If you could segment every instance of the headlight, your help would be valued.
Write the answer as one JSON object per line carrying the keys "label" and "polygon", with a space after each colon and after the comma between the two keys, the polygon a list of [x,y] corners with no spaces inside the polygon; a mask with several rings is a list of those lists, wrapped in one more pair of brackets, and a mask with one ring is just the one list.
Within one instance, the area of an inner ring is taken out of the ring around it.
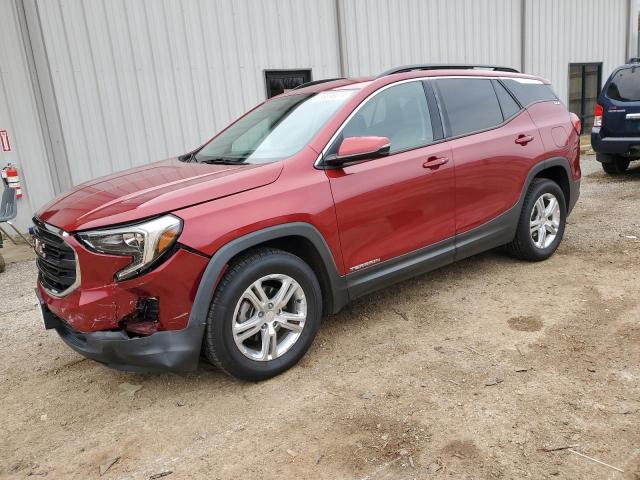
{"label": "headlight", "polygon": [[175,244],[182,228],[182,223],[180,219],[171,215],[167,215],[143,223],[111,229],[82,232],[76,236],[88,247],[96,252],[114,255],[132,256],[132,263],[115,274],[117,280],[124,280],[136,276],[142,270],[152,265]]}

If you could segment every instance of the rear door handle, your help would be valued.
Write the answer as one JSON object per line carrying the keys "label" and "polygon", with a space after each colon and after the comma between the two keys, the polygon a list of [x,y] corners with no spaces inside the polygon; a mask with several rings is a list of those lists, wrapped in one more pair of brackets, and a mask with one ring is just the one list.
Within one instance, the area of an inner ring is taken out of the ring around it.
{"label": "rear door handle", "polygon": [[515,139],[515,143],[522,145],[525,145],[533,140],[535,138],[533,137],[534,136],[521,134]]}
{"label": "rear door handle", "polygon": [[423,163],[423,167],[426,168],[434,170],[443,165],[447,163],[449,160],[447,157],[431,156]]}

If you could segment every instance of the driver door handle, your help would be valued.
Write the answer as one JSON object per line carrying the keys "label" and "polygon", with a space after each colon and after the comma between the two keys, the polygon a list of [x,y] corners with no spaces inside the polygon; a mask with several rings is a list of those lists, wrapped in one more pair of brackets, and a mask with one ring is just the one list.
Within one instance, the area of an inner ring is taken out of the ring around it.
{"label": "driver door handle", "polygon": [[423,168],[427,168],[433,170],[434,170],[443,165],[447,163],[450,160],[446,157],[440,156],[430,156],[423,164]]}
{"label": "driver door handle", "polygon": [[521,134],[515,139],[515,143],[522,145],[525,145],[533,140],[535,138],[533,137],[534,136]]}

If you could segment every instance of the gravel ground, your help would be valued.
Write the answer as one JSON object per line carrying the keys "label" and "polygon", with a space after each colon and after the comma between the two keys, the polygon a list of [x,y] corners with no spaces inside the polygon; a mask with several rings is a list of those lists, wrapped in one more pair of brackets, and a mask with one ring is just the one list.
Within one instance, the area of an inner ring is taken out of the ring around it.
{"label": "gravel ground", "polygon": [[[0,406],[0,478],[99,478],[118,479],[145,479],[167,472],[167,478],[248,479],[291,478],[336,479],[499,478],[640,479],[640,298],[640,164],[623,177],[606,177],[591,156],[583,158],[583,195],[568,223],[564,242],[553,259],[537,264],[519,262],[496,252],[486,253],[366,297],[339,314],[326,320],[311,350],[296,368],[270,381],[254,384],[235,381],[207,366],[192,374],[145,375],[116,372],[80,357],[42,327],[32,290],[37,275],[32,261],[10,264],[0,278]],[[601,465],[578,452],[611,465]],[[546,453],[542,449],[572,447]]]}

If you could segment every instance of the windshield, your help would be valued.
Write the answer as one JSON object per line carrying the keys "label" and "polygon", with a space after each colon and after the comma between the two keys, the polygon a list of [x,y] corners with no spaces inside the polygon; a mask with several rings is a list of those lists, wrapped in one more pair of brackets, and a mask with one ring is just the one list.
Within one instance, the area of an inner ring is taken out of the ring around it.
{"label": "windshield", "polygon": [[195,161],[204,162],[264,163],[285,158],[295,154],[303,148],[338,109],[354,94],[356,90],[341,90],[306,94],[292,95],[274,99],[265,103],[242,118],[202,148],[195,156]]}

